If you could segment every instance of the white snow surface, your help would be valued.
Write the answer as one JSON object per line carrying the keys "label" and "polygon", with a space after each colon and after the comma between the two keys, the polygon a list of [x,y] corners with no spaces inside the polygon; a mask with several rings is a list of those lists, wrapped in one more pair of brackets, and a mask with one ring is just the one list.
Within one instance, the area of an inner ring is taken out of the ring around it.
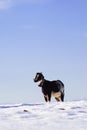
{"label": "white snow surface", "polygon": [[54,130],[87,130],[87,101],[72,101],[70,102],[61,102],[49,103],[31,104],[23,104],[5,105],[0,105],[0,130]]}

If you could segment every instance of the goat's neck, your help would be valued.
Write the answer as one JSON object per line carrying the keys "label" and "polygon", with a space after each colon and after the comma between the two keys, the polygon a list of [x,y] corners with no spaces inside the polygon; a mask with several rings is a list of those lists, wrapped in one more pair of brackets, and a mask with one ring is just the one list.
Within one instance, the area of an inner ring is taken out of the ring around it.
{"label": "goat's neck", "polygon": [[40,82],[39,86],[42,87],[44,83],[45,79],[41,79]]}

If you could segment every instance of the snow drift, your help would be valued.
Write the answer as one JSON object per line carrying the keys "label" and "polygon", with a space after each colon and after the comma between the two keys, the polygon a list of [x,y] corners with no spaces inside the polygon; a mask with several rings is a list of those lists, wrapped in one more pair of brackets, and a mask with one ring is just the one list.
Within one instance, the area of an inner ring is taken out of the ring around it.
{"label": "snow drift", "polygon": [[44,130],[46,129],[51,130],[55,129],[56,130],[87,130],[87,101],[74,101],[72,102],[61,102],[51,103],[33,104],[27,104],[9,105],[0,105],[0,130]]}

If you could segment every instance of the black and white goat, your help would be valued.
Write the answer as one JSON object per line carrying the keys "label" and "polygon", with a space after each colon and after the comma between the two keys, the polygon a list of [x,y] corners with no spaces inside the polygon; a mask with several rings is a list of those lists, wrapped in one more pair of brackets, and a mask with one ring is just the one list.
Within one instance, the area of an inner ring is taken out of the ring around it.
{"label": "black and white goat", "polygon": [[53,97],[58,101],[64,101],[64,84],[59,80],[51,81],[47,81],[49,80],[44,79],[44,77],[42,73],[36,73],[36,75],[34,79],[34,82],[40,82],[40,84],[38,86],[42,88],[42,92],[44,96],[45,101],[48,102],[49,101],[50,102],[51,101],[51,97]]}

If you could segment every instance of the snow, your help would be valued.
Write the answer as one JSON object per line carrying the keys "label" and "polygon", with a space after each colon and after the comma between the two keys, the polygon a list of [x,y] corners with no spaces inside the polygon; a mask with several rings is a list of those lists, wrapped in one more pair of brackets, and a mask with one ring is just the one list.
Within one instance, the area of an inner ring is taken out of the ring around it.
{"label": "snow", "polygon": [[46,130],[67,130],[87,130],[87,101],[73,101],[69,102],[61,102],[49,103],[31,104],[23,104],[5,105],[0,105],[0,130]]}

